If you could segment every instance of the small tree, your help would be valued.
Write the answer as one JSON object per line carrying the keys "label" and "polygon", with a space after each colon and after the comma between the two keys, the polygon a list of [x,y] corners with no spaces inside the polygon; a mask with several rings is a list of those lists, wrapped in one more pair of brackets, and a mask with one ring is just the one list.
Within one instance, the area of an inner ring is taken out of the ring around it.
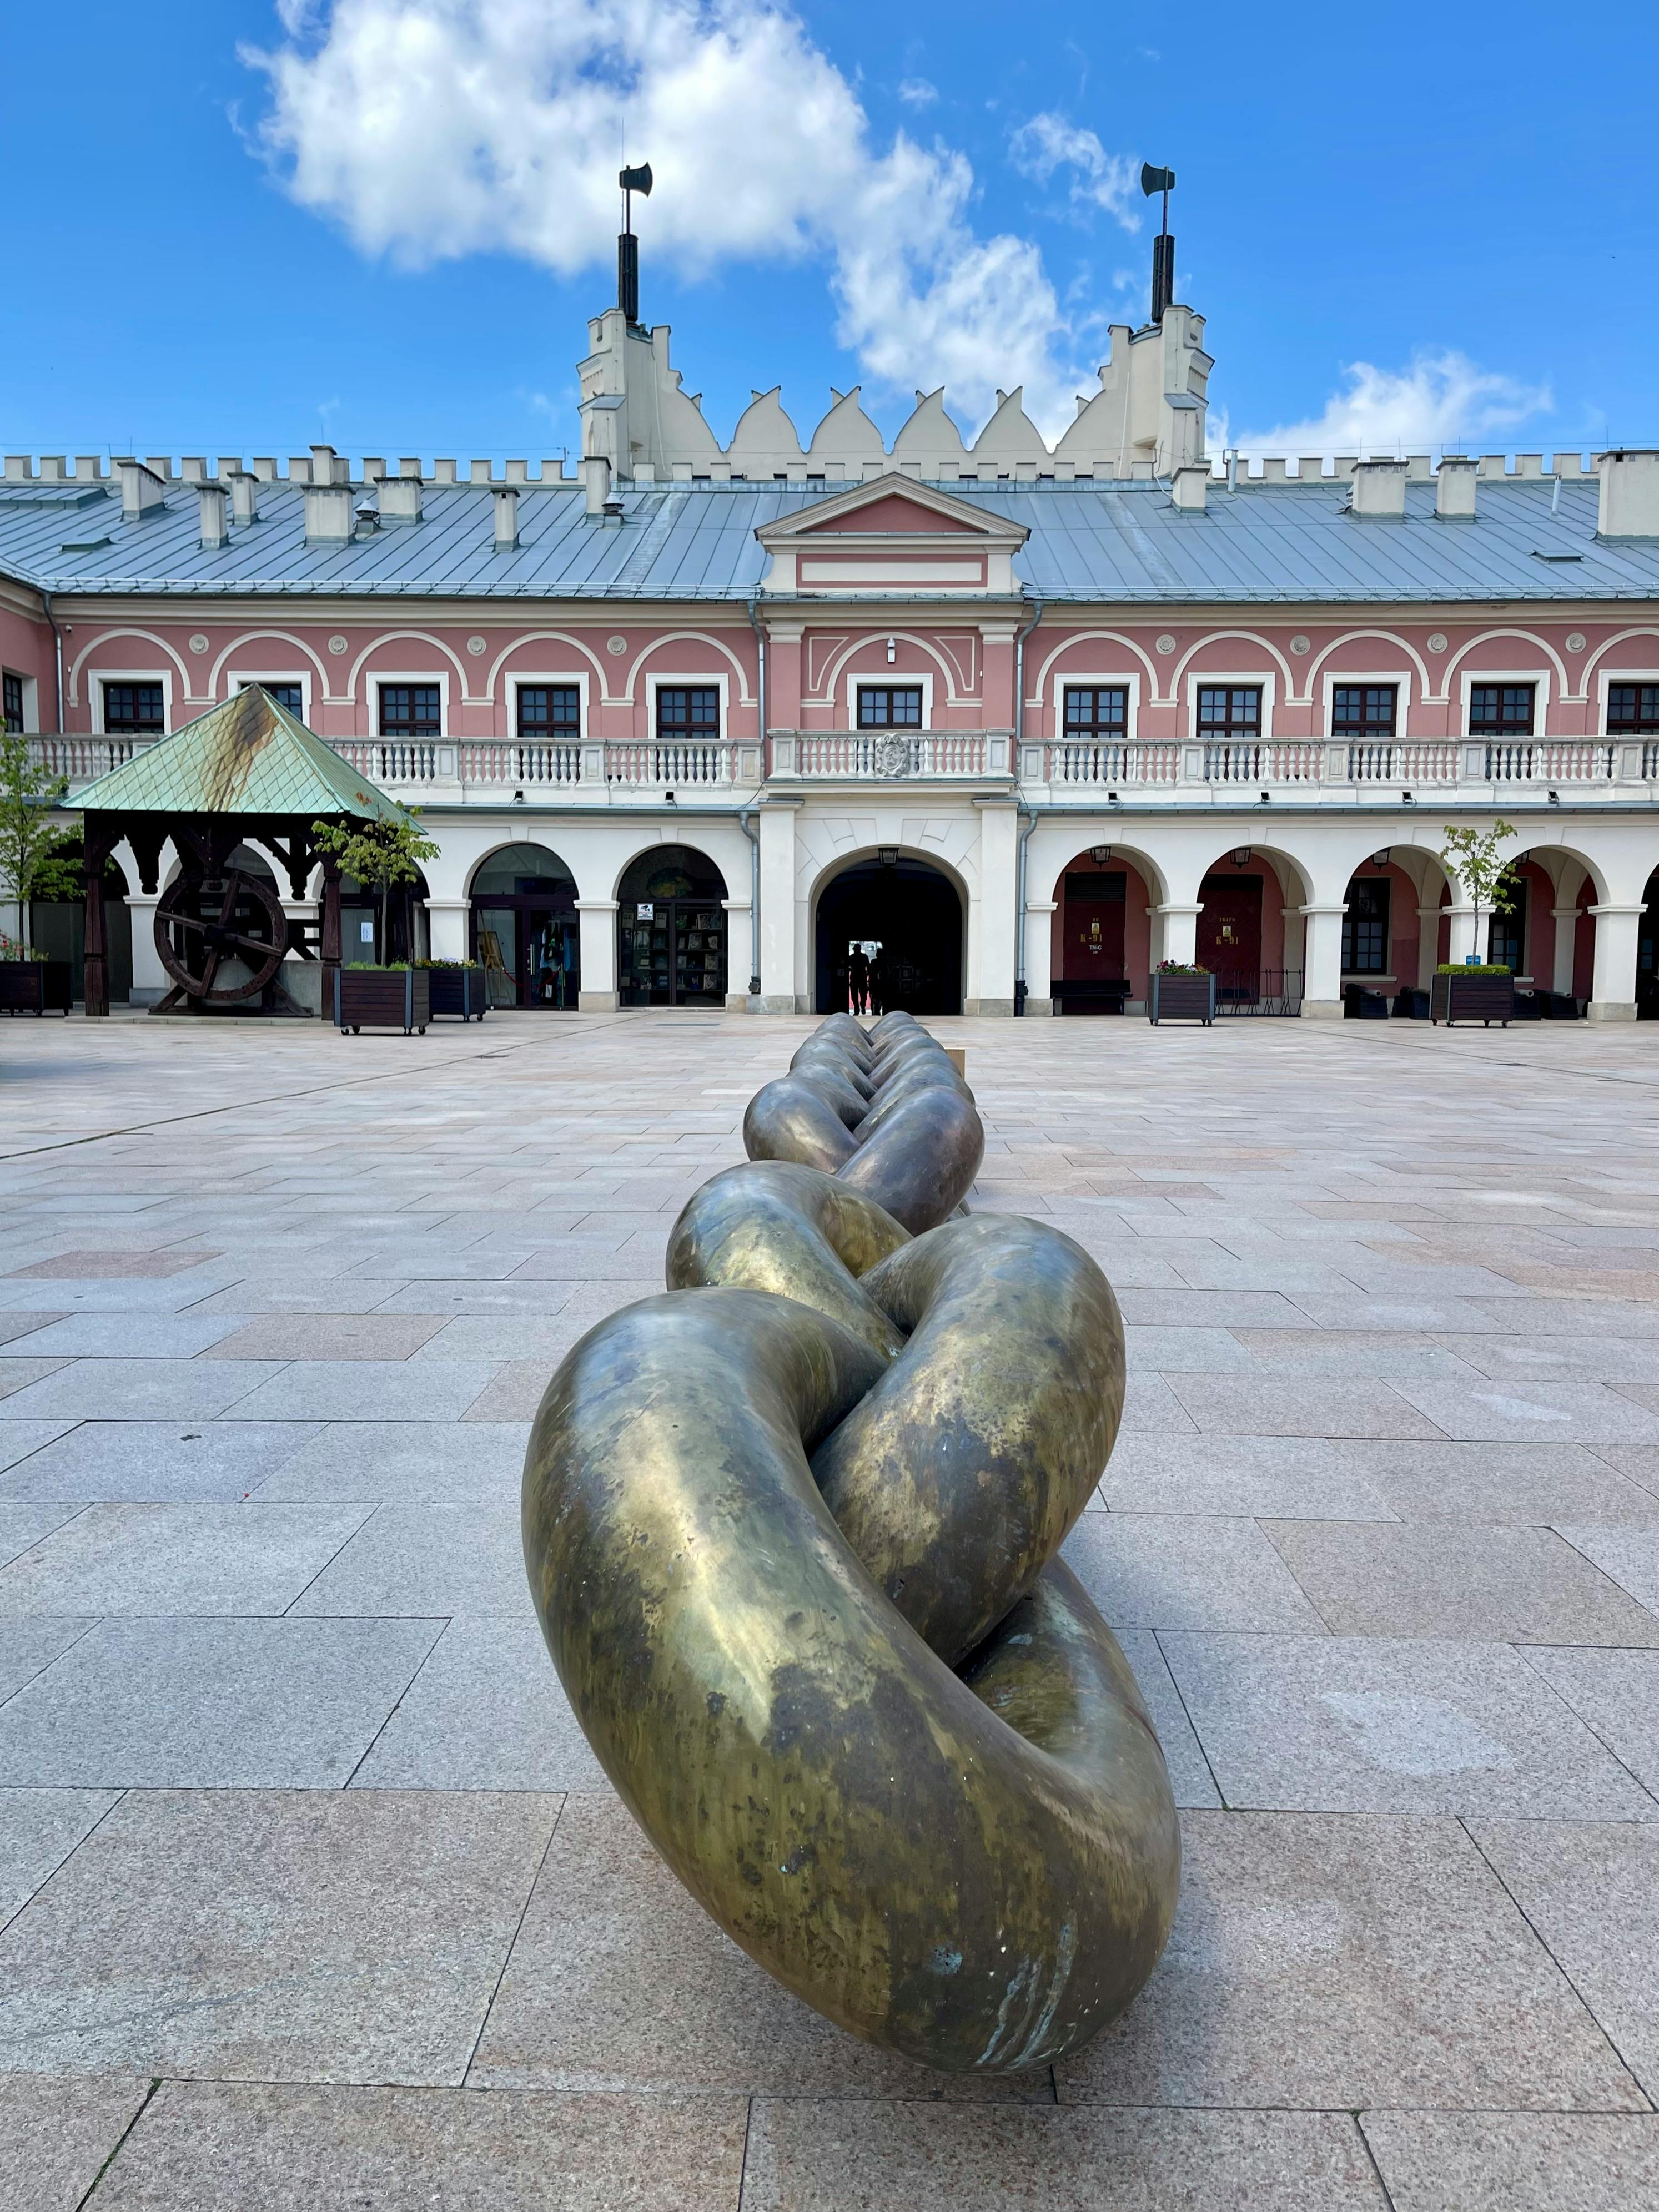
{"label": "small tree", "polygon": [[33,899],[76,898],[82,890],[82,869],[64,850],[75,834],[53,823],[50,816],[68,793],[67,778],[46,776],[31,758],[27,738],[8,732],[0,741],[0,879],[19,907],[20,939],[27,951],[30,942],[30,908]]}
{"label": "small tree", "polygon": [[389,821],[316,822],[312,828],[317,849],[337,859],[343,871],[372,890],[378,888],[380,897],[380,947],[383,954],[389,949],[388,908],[390,890],[394,884],[413,884],[419,877],[419,862],[436,857],[440,848],[436,842],[422,832],[410,811],[404,820]]}
{"label": "small tree", "polygon": [[1480,920],[1483,908],[1488,912],[1507,909],[1518,882],[1514,860],[1503,858],[1498,849],[1503,842],[1517,835],[1513,826],[1501,820],[1484,835],[1467,826],[1445,825],[1446,844],[1438,856],[1470,900],[1474,910],[1476,953],[1480,954]]}

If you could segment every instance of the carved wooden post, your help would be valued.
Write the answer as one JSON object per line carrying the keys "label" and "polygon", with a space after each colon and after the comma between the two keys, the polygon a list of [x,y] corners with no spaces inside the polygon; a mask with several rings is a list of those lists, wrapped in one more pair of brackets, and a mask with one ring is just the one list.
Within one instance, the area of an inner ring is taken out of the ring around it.
{"label": "carved wooden post", "polygon": [[323,890],[319,948],[319,958],[322,969],[319,1012],[324,1021],[333,1020],[335,978],[341,964],[341,887],[339,862],[332,854],[322,856]]}
{"label": "carved wooden post", "polygon": [[106,939],[103,872],[114,839],[102,824],[94,827],[88,821],[84,836],[85,901],[83,948],[83,1010],[87,1018],[106,1017],[109,1012]]}

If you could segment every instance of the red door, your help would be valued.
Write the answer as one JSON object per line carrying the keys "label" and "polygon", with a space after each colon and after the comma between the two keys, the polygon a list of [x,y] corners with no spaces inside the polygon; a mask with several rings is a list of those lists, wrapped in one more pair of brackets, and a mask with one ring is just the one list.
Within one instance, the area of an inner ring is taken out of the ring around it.
{"label": "red door", "polygon": [[1251,1001],[1259,996],[1263,889],[1261,877],[1230,872],[1206,875],[1199,893],[1203,908],[1197,923],[1197,957],[1200,965],[1210,969],[1217,978],[1217,1000]]}

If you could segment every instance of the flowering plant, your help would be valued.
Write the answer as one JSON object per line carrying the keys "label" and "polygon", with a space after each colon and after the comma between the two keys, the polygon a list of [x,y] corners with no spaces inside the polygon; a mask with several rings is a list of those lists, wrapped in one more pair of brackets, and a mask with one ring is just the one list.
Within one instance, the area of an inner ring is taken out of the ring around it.
{"label": "flowering plant", "polygon": [[46,953],[32,946],[27,946],[3,933],[0,933],[0,963],[33,962],[45,963],[48,957]]}
{"label": "flowering plant", "polygon": [[1158,962],[1155,972],[1161,975],[1200,975],[1211,973],[1206,968],[1200,964],[1167,960]]}

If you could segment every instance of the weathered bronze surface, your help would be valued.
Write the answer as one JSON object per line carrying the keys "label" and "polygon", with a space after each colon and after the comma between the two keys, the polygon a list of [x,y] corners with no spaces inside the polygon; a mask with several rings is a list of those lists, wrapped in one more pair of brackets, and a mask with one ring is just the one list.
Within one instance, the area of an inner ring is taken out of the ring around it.
{"label": "weathered bronze surface", "polygon": [[1045,2063],[1075,2050],[1124,2009],[1152,1972],[1170,1928],[1179,1879],[1178,1831],[1162,1753],[1126,1660],[1076,1578],[1054,1557],[1110,1453],[1123,1401],[1122,1328],[1109,1284],[1084,1250],[1041,1222],[958,1213],[984,1143],[969,1091],[916,1023],[894,1015],[870,1030],[834,1017],[751,1104],[744,1126],[753,1160],[711,1179],[689,1202],[670,1240],[667,1292],[605,1320],[564,1360],[541,1404],[526,1465],[523,1527],[531,1584],[560,1678],[600,1761],[649,1837],[703,1906],[774,1976],[837,2024],[942,2070],[995,2074]]}

